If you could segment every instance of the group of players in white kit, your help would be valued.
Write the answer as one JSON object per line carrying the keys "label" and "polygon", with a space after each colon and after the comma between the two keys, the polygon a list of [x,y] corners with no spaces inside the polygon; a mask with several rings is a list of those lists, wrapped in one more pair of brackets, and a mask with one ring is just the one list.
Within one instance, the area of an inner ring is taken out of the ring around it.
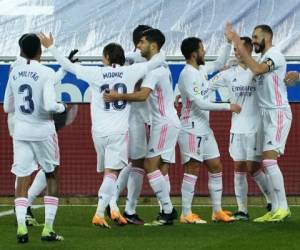
{"label": "group of players in white kit", "polygon": [[[92,96],[91,101],[92,136],[97,154],[97,172],[105,172],[98,194],[98,206],[92,221],[94,225],[110,228],[104,214],[107,209],[110,218],[122,225],[129,223],[155,226],[172,224],[177,215],[170,198],[170,184],[168,173],[169,165],[175,162],[175,145],[179,143],[184,173],[181,190],[182,194],[182,212],[180,218],[180,223],[203,224],[208,223],[191,209],[199,168],[203,164],[208,168],[208,187],[212,202],[212,220],[226,222],[249,219],[247,208],[247,172],[251,175],[266,198],[269,212],[253,221],[258,222],[271,222],[282,221],[290,215],[285,193],[283,177],[276,159],[283,154],[292,118],[284,80],[286,69],[285,57],[272,45],[272,29],[266,25],[260,25],[254,28],[252,39],[245,37],[239,37],[229,23],[225,30],[226,42],[217,61],[205,64],[204,60],[205,52],[202,41],[194,36],[183,40],[180,48],[187,63],[179,76],[178,87],[182,104],[181,116],[179,120],[174,104],[174,97],[171,74],[161,49],[166,41],[162,31],[143,25],[138,26],[133,33],[134,52],[126,56],[120,44],[111,43],[103,48],[103,67],[95,66],[84,66],[70,62],[55,48],[52,36],[28,34],[20,40],[21,56],[26,59],[12,67],[4,99],[4,111],[10,113],[15,112],[15,126],[12,133],[14,148],[14,163],[11,171],[17,176],[15,207],[18,224],[17,237],[19,243],[28,242],[28,232],[25,219],[28,202],[27,196],[30,183],[30,176],[39,163],[42,170],[40,176],[45,185],[39,185],[37,196],[47,184],[47,195],[44,199],[45,207],[45,224],[41,239],[48,241],[60,241],[64,238],[54,232],[53,223],[58,205],[56,182],[56,173],[59,162],[59,154],[57,138],[52,117],[52,113],[61,113],[68,109],[65,105],[56,102],[54,85],[57,79],[53,70],[39,63],[41,52],[41,44],[48,49],[65,71],[73,73],[79,78],[90,84]],[[222,166],[217,143],[209,123],[209,112],[214,110],[233,111],[230,135],[230,154],[234,162],[234,186],[239,210],[232,215],[229,211],[224,211],[221,206],[222,190]],[[145,173],[161,207],[156,220],[147,224],[137,215],[136,208],[141,191]],[[212,89],[229,88],[230,103],[213,103],[210,99]],[[117,205],[119,195],[127,185],[126,208],[122,216]],[[222,71],[229,58],[233,42],[237,63]],[[251,56],[253,45],[256,53],[262,53],[258,60],[254,60]],[[212,80],[208,82],[208,74],[221,70]]]}

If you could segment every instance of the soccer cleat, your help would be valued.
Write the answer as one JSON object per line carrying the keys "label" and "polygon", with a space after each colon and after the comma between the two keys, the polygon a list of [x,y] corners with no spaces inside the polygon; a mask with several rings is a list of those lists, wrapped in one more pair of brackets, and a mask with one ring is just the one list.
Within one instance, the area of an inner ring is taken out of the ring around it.
{"label": "soccer cleat", "polygon": [[94,215],[93,219],[92,220],[92,224],[94,224],[94,225],[106,228],[111,228],[106,221],[104,217],[101,217],[97,215]]}
{"label": "soccer cleat", "polygon": [[140,218],[139,217],[137,214],[134,214],[130,215],[125,212],[124,211],[123,215],[125,219],[126,219],[129,224],[140,225],[144,225],[145,222]]}
{"label": "soccer cleat", "polygon": [[17,242],[20,243],[27,243],[29,239],[28,236],[28,231],[26,226],[22,225],[18,225],[17,234]]}
{"label": "soccer cleat", "polygon": [[57,234],[53,231],[54,230],[46,226],[44,226],[44,228],[42,232],[41,239],[43,241],[63,241],[64,239],[64,237]]}
{"label": "soccer cleat", "polygon": [[273,213],[271,212],[267,212],[266,214],[253,220],[254,222],[258,223],[262,223],[269,222],[272,217],[273,217]]}
{"label": "soccer cleat", "polygon": [[173,220],[178,218],[178,214],[176,210],[173,208],[172,212],[168,214],[167,215],[164,211],[160,212],[156,220],[151,223],[146,223],[143,225],[148,226],[156,226],[169,225],[173,225]]}
{"label": "soccer cleat", "polygon": [[212,215],[212,221],[217,222],[222,222],[229,223],[234,221],[235,220],[234,218],[230,216],[222,210],[221,210],[217,212],[214,212]]}
{"label": "soccer cleat", "polygon": [[191,213],[185,216],[182,214],[180,218],[180,223],[187,224],[206,224],[207,222],[199,217],[199,215]]}
{"label": "soccer cleat", "polygon": [[227,210],[222,210],[223,212],[229,216],[232,216],[232,212]]}
{"label": "soccer cleat", "polygon": [[247,213],[245,213],[241,211],[238,211],[233,214],[233,218],[236,220],[243,221],[248,221],[249,219],[249,214]]}
{"label": "soccer cleat", "polygon": [[289,209],[285,209],[279,208],[273,215],[269,221],[272,222],[279,222],[283,221],[287,218],[291,216],[291,213]]}
{"label": "soccer cleat", "polygon": [[122,216],[120,212],[115,211],[111,211],[111,219],[115,221],[118,225],[125,225],[127,224],[127,220]]}
{"label": "soccer cleat", "polygon": [[266,208],[269,213],[272,209],[272,204],[270,203],[268,203],[266,207]]}
{"label": "soccer cleat", "polygon": [[25,216],[25,221],[27,226],[41,226],[37,221],[34,216],[31,210],[31,209],[30,205],[27,209],[26,218]]}

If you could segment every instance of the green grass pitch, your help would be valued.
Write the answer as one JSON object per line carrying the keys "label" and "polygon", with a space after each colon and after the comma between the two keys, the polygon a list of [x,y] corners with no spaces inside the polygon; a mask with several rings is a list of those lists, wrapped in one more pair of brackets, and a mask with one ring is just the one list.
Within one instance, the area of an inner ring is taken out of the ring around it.
{"label": "green grass pitch", "polygon": [[[29,243],[20,245],[16,243],[16,231],[15,216],[11,215],[0,217],[0,249],[82,249],[86,250],[91,249],[112,249],[145,250],[150,249],[161,250],[171,250],[180,249],[185,250],[198,249],[220,249],[224,250],[229,249],[234,250],[259,249],[300,249],[300,207],[291,207],[292,216],[287,221],[280,223],[275,223],[259,224],[251,222],[235,222],[230,224],[214,223],[210,222],[211,211],[211,207],[194,207],[193,211],[200,214],[203,218],[208,220],[209,223],[205,225],[183,225],[176,222],[174,226],[153,227],[135,226],[131,225],[120,227],[111,222],[112,229],[103,229],[92,225],[91,220],[96,208],[93,206],[63,206],[59,208],[55,224],[55,228],[56,232],[62,234],[66,239],[62,242],[41,242],[40,237],[42,227],[29,228]],[[138,211],[141,217],[148,221],[152,221],[156,216],[159,207],[139,207]],[[265,209],[261,207],[250,207],[249,212],[252,219],[265,213]],[[44,208],[38,208],[33,211],[39,222],[43,221],[44,215]],[[11,207],[1,207],[0,211],[11,209]],[[233,210],[235,207],[228,207],[228,210]],[[179,213],[179,207],[177,209]]]}

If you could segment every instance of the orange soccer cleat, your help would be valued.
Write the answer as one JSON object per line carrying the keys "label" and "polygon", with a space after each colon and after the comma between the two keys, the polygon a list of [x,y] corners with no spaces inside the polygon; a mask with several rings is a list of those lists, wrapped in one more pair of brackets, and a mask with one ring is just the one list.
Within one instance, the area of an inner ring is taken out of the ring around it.
{"label": "orange soccer cleat", "polygon": [[111,219],[115,221],[118,225],[125,225],[127,224],[127,220],[122,216],[120,212],[116,211],[111,211]]}
{"label": "orange soccer cleat", "polygon": [[191,213],[185,216],[182,214],[180,218],[180,223],[187,224],[206,224],[207,222],[199,217],[199,215]]}
{"label": "orange soccer cleat", "polygon": [[93,219],[92,220],[92,224],[94,224],[94,225],[106,228],[111,228],[106,221],[105,218],[97,215],[94,215]]}
{"label": "orange soccer cleat", "polygon": [[212,221],[217,222],[223,222],[227,223],[235,221],[234,220],[234,218],[230,216],[225,212],[223,210],[219,210],[221,211],[215,212],[212,214]]}

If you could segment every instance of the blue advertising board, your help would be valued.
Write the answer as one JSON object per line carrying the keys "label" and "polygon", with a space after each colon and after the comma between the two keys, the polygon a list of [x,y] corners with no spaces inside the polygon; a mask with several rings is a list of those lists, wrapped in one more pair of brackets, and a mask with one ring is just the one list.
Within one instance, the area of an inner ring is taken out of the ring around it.
{"label": "blue advertising board", "polygon": [[[75,103],[88,102],[89,98],[88,84],[82,80],[78,80],[73,74],[68,73],[63,79],[61,84],[57,87],[58,95],[62,101],[67,102],[77,102]],[[4,94],[8,78],[10,64],[2,64],[0,67],[0,102],[3,102]],[[288,87],[288,97],[290,102],[300,102],[300,84],[299,84],[292,87]],[[178,80],[179,75],[185,64],[169,64],[173,79],[174,87]],[[288,64],[287,69],[288,71],[295,70],[300,72],[300,64]],[[48,66],[54,69],[58,71],[59,65],[50,65]]]}

